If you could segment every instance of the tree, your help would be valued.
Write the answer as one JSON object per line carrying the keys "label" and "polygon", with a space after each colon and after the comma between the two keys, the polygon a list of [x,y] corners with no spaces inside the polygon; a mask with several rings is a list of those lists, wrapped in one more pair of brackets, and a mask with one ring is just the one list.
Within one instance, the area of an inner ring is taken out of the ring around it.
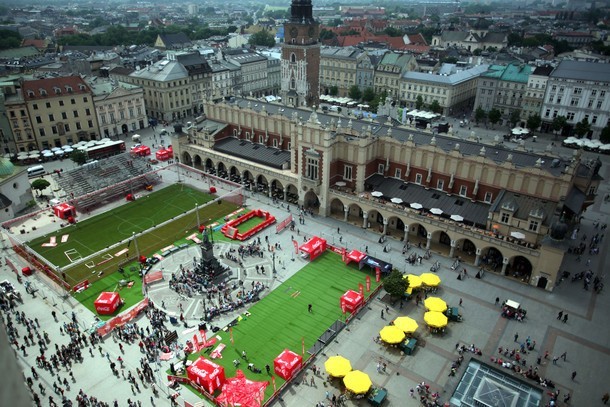
{"label": "tree", "polygon": [[488,118],[490,122],[492,125],[492,127],[501,120],[502,113],[498,109],[494,108],[488,112]]}
{"label": "tree", "polygon": [[529,116],[526,123],[527,128],[533,131],[537,130],[540,126],[542,122],[541,118],[538,114],[534,114],[536,115]]}
{"label": "tree", "polygon": [[351,99],[356,100],[360,100],[362,96],[362,92],[361,91],[357,85],[353,85],[349,88],[349,92],[348,95]]}
{"label": "tree", "polygon": [[261,30],[251,36],[249,40],[249,45],[256,45],[260,46],[273,47],[275,44],[275,39],[274,35],[270,32],[266,30]]}
{"label": "tree", "polygon": [[320,34],[320,40],[328,40],[332,39],[336,37],[336,34],[332,31],[325,29],[321,29]]}
{"label": "tree", "polygon": [[429,108],[432,112],[440,114],[441,112],[442,114],[443,109],[442,107],[437,100],[435,100],[430,104]]}
{"label": "tree", "polygon": [[370,102],[374,100],[376,95],[373,89],[374,88],[367,88],[363,91],[362,96],[362,100],[368,102]]}
{"label": "tree", "polygon": [[487,116],[487,112],[480,106],[475,110],[475,121],[478,125],[478,123],[485,120]]}
{"label": "tree", "polygon": [[22,40],[20,34],[14,31],[10,30],[6,30],[2,29],[0,32],[0,49],[16,48],[20,46]]}
{"label": "tree", "polygon": [[576,123],[574,130],[576,135],[580,138],[584,137],[590,130],[590,124],[586,118],[583,118],[580,122]]}
{"label": "tree", "polygon": [[50,182],[43,178],[40,178],[35,180],[31,183],[31,187],[32,189],[37,191],[39,195],[42,191],[50,186]]}
{"label": "tree", "polygon": [[403,276],[398,270],[394,269],[383,281],[384,288],[389,295],[393,298],[398,299],[403,297],[409,285],[408,280],[403,278]]}
{"label": "tree", "polygon": [[515,127],[515,126],[520,120],[521,113],[520,110],[514,110],[510,112],[509,121],[511,125],[511,127]]}
{"label": "tree", "polygon": [[336,86],[331,86],[329,89],[329,94],[332,96],[337,96],[338,94],[338,87]]}
{"label": "tree", "polygon": [[387,35],[391,37],[399,37],[403,35],[403,32],[400,30],[393,27],[388,27],[382,32]]}
{"label": "tree", "polygon": [[556,116],[553,120],[551,124],[551,129],[555,132],[555,136],[557,136],[557,132],[563,129],[567,122],[567,118],[564,116]]}
{"label": "tree", "polygon": [[78,165],[83,165],[87,160],[87,155],[84,151],[76,150],[70,154],[70,159]]}
{"label": "tree", "polygon": [[600,134],[600,141],[605,144],[609,144],[610,142],[610,125],[607,125],[607,126],[603,128]]}
{"label": "tree", "polygon": [[417,110],[419,110],[423,108],[424,104],[423,99],[421,95],[418,95],[416,99],[416,103],[415,105]]}

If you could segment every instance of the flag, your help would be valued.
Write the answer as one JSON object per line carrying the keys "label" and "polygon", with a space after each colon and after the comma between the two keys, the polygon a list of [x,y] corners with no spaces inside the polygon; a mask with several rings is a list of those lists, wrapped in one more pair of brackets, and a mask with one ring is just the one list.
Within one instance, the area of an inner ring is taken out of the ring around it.
{"label": "flag", "polygon": [[379,267],[377,267],[376,270],[376,282],[380,282],[381,275],[381,271]]}
{"label": "flag", "polygon": [[233,332],[232,328],[233,327],[229,328],[230,336],[230,340],[233,345],[234,343]]}
{"label": "flag", "polygon": [[370,292],[371,286],[371,279],[369,275],[367,275],[366,278],[366,288],[367,292]]}
{"label": "flag", "polygon": [[295,254],[299,255],[298,254],[298,242],[295,240],[292,241],[295,249]]}
{"label": "flag", "polygon": [[275,378],[273,375],[271,378],[273,386],[274,392],[275,394],[277,390],[276,387],[276,383]]}

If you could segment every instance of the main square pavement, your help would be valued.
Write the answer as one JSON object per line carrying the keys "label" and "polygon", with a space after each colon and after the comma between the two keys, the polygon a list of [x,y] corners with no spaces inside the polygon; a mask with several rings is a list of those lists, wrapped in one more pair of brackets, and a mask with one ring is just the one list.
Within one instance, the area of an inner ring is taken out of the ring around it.
{"label": "main square pavement", "polygon": [[[610,388],[607,372],[610,364],[610,331],[607,314],[610,304],[606,289],[599,294],[584,290],[581,282],[564,281],[551,293],[490,272],[481,279],[472,278],[477,270],[469,268],[470,279],[457,280],[457,274],[450,268],[452,261],[435,253],[420,266],[406,266],[400,241],[388,241],[390,253],[383,253],[377,233],[328,218],[306,216],[304,225],[297,225],[298,233],[286,230],[279,234],[269,230],[260,236],[268,236],[271,244],[278,242],[282,248],[276,257],[277,274],[264,276],[251,272],[236,274],[246,285],[255,279],[274,289],[304,266],[306,261],[292,254],[291,236],[301,242],[315,234],[336,243],[340,236],[345,247],[364,250],[368,245],[370,254],[386,260],[403,272],[418,274],[428,271],[434,261],[440,261],[441,267],[438,273],[442,280],[438,295],[454,307],[463,300],[460,312],[464,318],[462,323],[450,322],[445,336],[430,335],[425,329],[422,306],[416,307],[413,301],[392,305],[382,320],[381,312],[386,306],[384,290],[311,362],[322,367],[326,357],[339,354],[351,360],[353,367],[369,374],[375,386],[385,387],[388,391],[387,406],[417,406],[420,402],[409,397],[409,390],[424,380],[444,401],[448,400],[464,370],[464,364],[453,378],[449,376],[451,363],[458,358],[455,344],[473,344],[483,351],[482,360],[487,361],[496,354],[499,347],[517,348],[513,335],[518,334],[520,343],[529,336],[536,344],[535,350],[525,356],[528,365],[536,365],[536,358],[548,351],[550,356],[538,367],[540,375],[555,382],[562,395],[570,393],[572,406],[602,406],[601,398]],[[122,407],[128,398],[146,405],[169,405],[164,373],[169,367],[169,361],[157,365],[157,384],[162,392],[160,398],[152,398],[151,387],[141,387],[141,392],[133,394],[128,383],[112,375],[106,359],[95,352],[92,358],[84,351],[85,363],[74,365],[73,372],[77,380],[66,393],[73,401],[79,389],[109,403],[116,399]],[[31,318],[37,318],[54,343],[68,343],[50,317],[52,309],[58,311],[60,322],[67,322],[74,311],[82,328],[88,328],[94,321],[94,315],[73,299],[63,295],[38,274],[28,278],[41,290],[35,298],[30,297],[4,264],[0,278],[10,280],[22,293],[25,304],[19,307]],[[373,341],[380,329],[396,317],[402,315],[411,316],[420,323],[420,345],[412,356],[403,355]],[[313,406],[326,399],[326,392],[338,395],[339,389],[325,383],[325,375],[314,377],[314,385],[302,384],[300,375],[282,394],[276,405],[287,406]],[[189,325],[194,328],[200,320],[202,307],[198,300],[180,297],[162,285],[150,287],[149,297],[159,305],[164,300],[168,314],[178,315],[181,304]],[[610,184],[603,183],[597,201],[584,213],[579,237],[605,233],[593,228],[594,222],[607,222],[610,205],[602,199],[610,190]],[[562,269],[575,273],[590,268],[604,278],[608,261],[608,243],[604,238],[599,255],[585,257],[578,263],[575,255],[567,254]],[[517,300],[528,312],[524,323],[502,318],[495,298]],[[296,217],[296,207],[287,209],[261,195],[247,197],[247,205],[268,210],[279,219],[285,218],[289,211]],[[159,265],[168,276],[193,255],[179,252]],[[123,357],[127,369],[135,371],[141,355],[136,345],[131,345]],[[14,354],[26,377],[34,361],[34,348],[25,356],[20,352]],[[115,360],[120,354],[118,343],[108,337],[101,346]],[[202,402],[193,392],[181,389],[179,404]],[[54,377],[39,371],[41,381],[51,395]],[[236,315],[225,315],[213,322],[217,327],[228,323]],[[2,255],[10,258],[20,267],[26,265],[6,248]],[[179,329],[179,343],[183,344],[193,329]],[[13,389],[0,395],[0,405],[17,405],[2,402],[10,399]],[[556,319],[559,310],[570,315],[566,324]],[[377,373],[376,365],[380,360],[388,365],[384,373]],[[604,165],[601,170],[605,179],[610,178],[610,166]],[[164,182],[174,182],[175,173],[163,174]],[[565,352],[568,357],[553,364],[552,358]],[[145,317],[135,321],[142,327],[149,325]],[[270,270],[271,258],[267,255],[262,261]],[[348,401],[348,405],[363,405],[365,401]],[[575,381],[570,378],[574,370],[577,374]],[[225,250],[219,243],[216,250]],[[246,264],[247,271],[255,264]]]}

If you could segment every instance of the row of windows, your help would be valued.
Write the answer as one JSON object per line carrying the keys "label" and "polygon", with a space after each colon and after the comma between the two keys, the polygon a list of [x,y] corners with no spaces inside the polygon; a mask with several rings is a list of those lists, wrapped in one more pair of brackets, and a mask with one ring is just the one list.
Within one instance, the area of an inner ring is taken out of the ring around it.
{"label": "row of windows", "polygon": [[[540,226],[540,222],[537,220],[530,219],[529,222],[528,226],[528,230],[532,232],[538,232]],[[502,223],[510,225],[512,216],[511,214],[506,212],[502,212],[500,221]]]}
{"label": "row of windows", "polygon": [[[61,112],[61,117],[64,121],[68,119],[68,113],[66,112]],[[36,115],[35,120],[37,124],[41,124],[43,121],[41,116],[37,116]],[[79,112],[75,109],[72,113],[73,118],[78,118],[79,116]],[[49,114],[48,116],[48,120],[51,121],[55,121],[55,115],[53,114]],[[88,107],[85,111],[85,115],[89,116],[91,115],[91,111]]]}
{"label": "row of windows", "polygon": [[[64,124],[56,126],[51,126],[52,134],[57,134],[62,135],[71,131],[70,124]],[[45,137],[46,133],[45,128],[38,128],[38,132],[41,137]],[[75,128],[77,131],[82,130],[82,126],[80,122],[75,122]],[[92,129],[94,126],[92,120],[88,120],[87,123],[89,129]]]}

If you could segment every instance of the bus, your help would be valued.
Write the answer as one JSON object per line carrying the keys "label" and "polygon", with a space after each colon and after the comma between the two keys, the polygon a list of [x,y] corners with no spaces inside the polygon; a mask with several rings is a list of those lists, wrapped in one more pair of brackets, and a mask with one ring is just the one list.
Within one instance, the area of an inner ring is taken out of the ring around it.
{"label": "bus", "polygon": [[122,153],[126,150],[125,142],[121,140],[116,141],[109,141],[103,144],[90,147],[86,148],[86,153],[89,160],[95,160],[104,158]]}

